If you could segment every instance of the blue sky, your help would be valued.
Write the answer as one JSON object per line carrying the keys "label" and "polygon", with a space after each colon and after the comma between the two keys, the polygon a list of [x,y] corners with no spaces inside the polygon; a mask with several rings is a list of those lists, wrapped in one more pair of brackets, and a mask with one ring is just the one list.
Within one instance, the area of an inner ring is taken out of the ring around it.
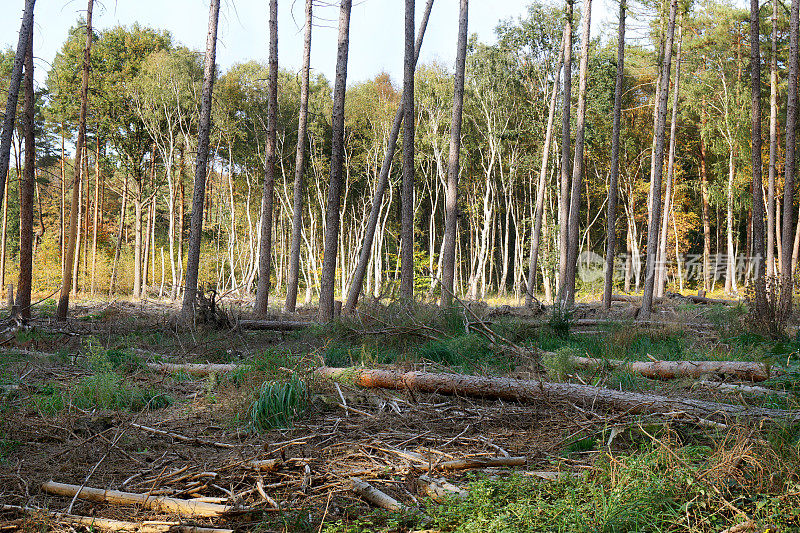
{"label": "blue sky", "polygon": [[[371,78],[385,70],[396,80],[402,79],[403,43],[403,2],[399,0],[354,0],[351,22],[351,37],[348,82],[353,83]],[[103,0],[95,4],[94,27],[105,28],[120,24],[129,25],[137,21],[141,24],[169,30],[177,42],[198,50],[204,50],[208,12],[208,0]],[[235,63],[250,60],[267,61],[267,0],[222,0],[217,62],[224,70]],[[86,7],[86,0],[37,0],[35,13],[36,23],[34,49],[38,81],[43,80],[50,62],[66,37],[69,28]],[[448,66],[454,62],[458,0],[436,0],[422,50],[421,62],[439,61]],[[279,60],[282,68],[298,70],[302,56],[302,32],[304,0],[279,0]],[[312,68],[332,79],[335,67],[338,7],[316,8],[312,48]],[[471,0],[469,32],[478,34],[482,42],[494,42],[494,29],[499,21],[524,15],[526,0]],[[0,20],[0,48],[16,46],[24,0],[3,0],[5,17]],[[597,35],[600,25],[608,20],[604,0],[595,0],[592,34]],[[424,6],[424,0],[417,0],[418,21]]]}

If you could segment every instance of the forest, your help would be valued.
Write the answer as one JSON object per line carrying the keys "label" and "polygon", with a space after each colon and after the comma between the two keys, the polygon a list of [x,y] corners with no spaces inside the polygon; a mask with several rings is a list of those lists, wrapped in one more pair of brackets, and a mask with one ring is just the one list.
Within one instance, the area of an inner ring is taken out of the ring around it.
{"label": "forest", "polygon": [[[179,299],[184,282],[203,70],[203,54],[174,43],[168,31],[135,25],[93,32],[84,147],[81,162],[73,291],[83,294]],[[559,73],[564,8],[533,3],[524,18],[498,25],[496,45],[469,40],[467,53],[455,261],[455,293],[472,300],[494,297],[518,300],[527,293],[540,174],[544,175],[542,223],[533,291],[549,303],[558,284],[560,135],[554,132],[545,161],[543,151],[553,84]],[[730,295],[740,295],[753,270],[736,268],[736,259],[752,255],[752,201],[747,186],[750,174],[748,13],[725,3],[705,2],[679,15],[673,92],[669,96],[674,162],[669,168],[670,193],[662,248],[667,266],[666,283],[675,290],[721,289]],[[267,62],[249,61],[217,73],[213,99],[199,281],[223,295],[253,296],[258,279],[260,218],[267,135]],[[33,241],[33,291],[44,295],[58,289],[68,239],[86,21],[78,20],[48,71],[46,85],[35,90],[36,139]],[[644,280],[658,50],[664,27],[642,6],[648,38],[626,46],[619,153],[619,215],[615,225],[619,249],[614,287],[628,292],[641,290]],[[344,300],[350,292],[402,88],[385,73],[346,88],[340,240],[334,292]],[[419,64],[415,72],[413,250],[414,293],[431,299],[441,276],[452,96],[452,68],[439,64]],[[579,251],[604,256],[617,53],[614,34],[593,37],[588,47]],[[298,288],[305,305],[319,298],[331,144],[332,83],[319,75],[309,80],[306,166],[303,173]],[[284,301],[289,281],[294,209],[294,176],[301,88],[297,73],[279,70],[277,107],[270,288],[275,302]],[[398,150],[389,163],[389,185],[378,206],[377,223],[362,284],[364,293],[375,297],[400,295],[402,153]],[[13,281],[19,262],[19,192],[24,163],[23,120],[16,121],[0,244],[0,283]],[[780,218],[784,147],[779,144],[772,156],[766,144],[762,158],[773,167],[771,225],[771,269],[781,262]],[[785,58],[775,58],[776,135],[785,130]],[[788,45],[788,13],[781,8],[776,23],[776,50]],[[764,64],[771,63],[769,9],[763,12]],[[2,57],[2,79],[7,87],[15,52],[10,49]],[[597,293],[603,280],[582,283],[578,292]],[[561,91],[557,86],[556,122],[560,122]],[[796,265],[798,239],[794,236],[792,262]],[[764,113],[764,131],[770,130],[770,117]],[[770,69],[761,74],[769,87]],[[581,44],[575,35],[575,57]]]}
{"label": "forest", "polygon": [[[15,0],[6,11],[20,17],[17,46],[0,52],[0,101],[5,101],[0,132],[0,289],[6,301],[0,317],[0,531],[259,532],[722,532],[800,531],[800,321],[797,316],[800,226],[796,144],[800,47],[800,0],[751,0],[749,7],[724,0],[616,0],[604,25],[590,0],[527,0],[523,16],[499,21],[489,43],[471,30],[470,0],[457,0],[453,62],[420,60],[438,2],[404,0],[402,78],[378,71],[365,81],[348,79],[352,33],[359,30],[352,0],[293,2],[304,45],[300,69],[279,63],[279,0],[262,1],[269,39],[250,59],[219,65],[220,19],[232,5],[210,0],[205,50],[187,48],[167,28],[97,23],[108,6],[87,0],[52,61],[34,61],[37,17],[45,1]],[[312,46],[323,25],[337,31],[334,79],[311,68]]]}

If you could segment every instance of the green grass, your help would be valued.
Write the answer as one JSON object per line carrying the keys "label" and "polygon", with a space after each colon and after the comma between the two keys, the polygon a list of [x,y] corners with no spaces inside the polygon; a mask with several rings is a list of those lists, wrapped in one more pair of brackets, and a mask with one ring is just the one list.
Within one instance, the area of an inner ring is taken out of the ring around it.
{"label": "green grass", "polygon": [[250,420],[253,427],[256,431],[267,431],[277,428],[289,428],[297,417],[301,415],[308,402],[308,390],[305,384],[294,375],[288,381],[276,382],[266,382],[261,386],[256,399],[250,407]]}
{"label": "green grass", "polygon": [[[321,528],[328,533],[358,533],[370,531],[397,531],[401,527],[465,533],[589,532],[615,533],[640,532],[685,532],[718,531],[742,522],[742,518],[727,509],[718,495],[698,474],[714,462],[710,447],[690,446],[673,449],[679,460],[661,448],[648,443],[636,455],[600,456],[592,471],[578,478],[565,477],[555,482],[518,474],[500,478],[471,474],[466,500],[452,499],[439,506],[424,500],[425,509],[414,515],[389,515],[385,512],[351,513],[339,521]],[[726,499],[747,513],[765,530],[771,525],[773,531],[797,531],[800,524],[800,485],[791,482],[771,492],[751,492],[723,482],[722,489]]]}

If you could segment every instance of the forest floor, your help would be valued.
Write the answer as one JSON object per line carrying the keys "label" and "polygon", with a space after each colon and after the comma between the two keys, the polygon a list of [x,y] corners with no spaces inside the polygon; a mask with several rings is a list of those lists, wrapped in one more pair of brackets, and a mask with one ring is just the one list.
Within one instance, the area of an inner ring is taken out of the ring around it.
{"label": "forest floor", "polygon": [[[661,302],[652,322],[635,323],[631,303],[618,303],[609,314],[595,304],[582,304],[571,314],[472,303],[443,312],[434,306],[363,303],[357,316],[293,331],[252,331],[241,328],[239,302],[224,303],[221,322],[187,330],[176,326],[176,308],[155,302],[80,302],[67,323],[54,322],[52,301],[38,307],[35,318],[22,328],[7,319],[0,327],[0,531],[80,530],[73,516],[133,521],[140,531],[188,531],[175,524],[247,531],[728,531],[800,531],[800,424],[783,420],[693,420],[666,413],[633,414],[630,410],[601,410],[580,401],[546,400],[526,403],[416,392],[358,388],[346,380],[334,382],[315,377],[313,371],[320,366],[386,368],[553,381],[795,411],[800,407],[800,341],[797,337],[767,338],[751,331],[746,305],[700,305],[674,297]],[[740,388],[698,387],[699,379],[651,380],[620,367],[576,368],[569,357],[586,356],[607,360],[738,360],[772,365],[781,373],[758,384],[760,395]],[[41,488],[47,481],[231,506],[221,517],[195,517],[134,505],[102,503],[49,494]],[[380,510],[353,489],[359,479],[401,503],[400,511]],[[157,363],[229,363],[236,367],[205,374],[155,369]],[[461,489],[456,494],[432,499],[423,491],[425,475]],[[518,466],[488,466],[485,459],[522,458]],[[312,320],[314,309],[305,309],[277,320]],[[460,459],[474,460],[461,470],[446,465]]]}

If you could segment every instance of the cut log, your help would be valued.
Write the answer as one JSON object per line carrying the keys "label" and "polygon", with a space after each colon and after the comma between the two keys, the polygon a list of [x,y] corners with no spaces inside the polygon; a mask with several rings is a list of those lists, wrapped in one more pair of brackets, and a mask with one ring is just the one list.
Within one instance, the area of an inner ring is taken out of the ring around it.
{"label": "cut log", "polygon": [[800,413],[786,410],[760,408],[688,399],[673,398],[652,394],[619,391],[595,386],[525,380],[497,377],[493,378],[458,374],[421,372],[422,371],[402,372],[390,370],[322,367],[314,371],[318,377],[332,379],[346,379],[364,388],[384,388],[398,390],[411,390],[434,393],[522,401],[568,401],[594,407],[637,413],[661,414],[681,412],[687,415],[707,419],[769,419],[793,421],[800,420]]}
{"label": "cut log", "polygon": [[42,490],[48,493],[71,498],[77,494],[80,499],[97,502],[121,505],[139,505],[155,511],[174,513],[183,516],[208,517],[216,517],[221,516],[234,510],[229,506],[203,502],[195,500],[186,500],[161,496],[154,496],[147,494],[131,493],[113,490],[106,490],[88,487],[82,488],[78,485],[64,484],[51,481],[42,484]]}
{"label": "cut log", "polygon": [[241,329],[250,330],[273,331],[296,331],[305,329],[309,327],[313,324],[312,322],[294,321],[270,320],[241,320],[238,324]]}
{"label": "cut log", "polygon": [[688,377],[696,378],[710,374],[735,377],[739,379],[757,382],[766,380],[773,376],[778,375],[782,372],[763,363],[732,361],[636,361],[630,362],[573,356],[568,360],[577,367],[582,368],[610,367],[624,369],[652,379],[674,379]]}
{"label": "cut log", "polygon": [[205,375],[215,373],[220,374],[234,371],[240,366],[236,364],[214,364],[210,363],[206,364],[184,363],[180,364],[170,363],[148,363],[147,366],[155,371],[174,373],[182,372],[193,375]]}
{"label": "cut log", "polygon": [[182,524],[178,522],[160,521],[148,521],[132,522],[89,516],[74,515],[43,509],[10,505],[0,505],[0,511],[14,511],[31,515],[42,515],[62,524],[71,525],[77,525],[109,531],[140,533],[235,533],[230,529],[224,529],[209,527],[202,527]]}
{"label": "cut log", "polygon": [[366,500],[380,508],[392,511],[399,511],[403,507],[401,503],[359,478],[352,478],[353,486],[353,490]]}
{"label": "cut log", "polygon": [[450,497],[456,497],[460,499],[466,499],[468,492],[450,483],[445,478],[434,478],[427,475],[421,475],[418,480],[419,493],[430,497],[437,502],[441,502]]}

